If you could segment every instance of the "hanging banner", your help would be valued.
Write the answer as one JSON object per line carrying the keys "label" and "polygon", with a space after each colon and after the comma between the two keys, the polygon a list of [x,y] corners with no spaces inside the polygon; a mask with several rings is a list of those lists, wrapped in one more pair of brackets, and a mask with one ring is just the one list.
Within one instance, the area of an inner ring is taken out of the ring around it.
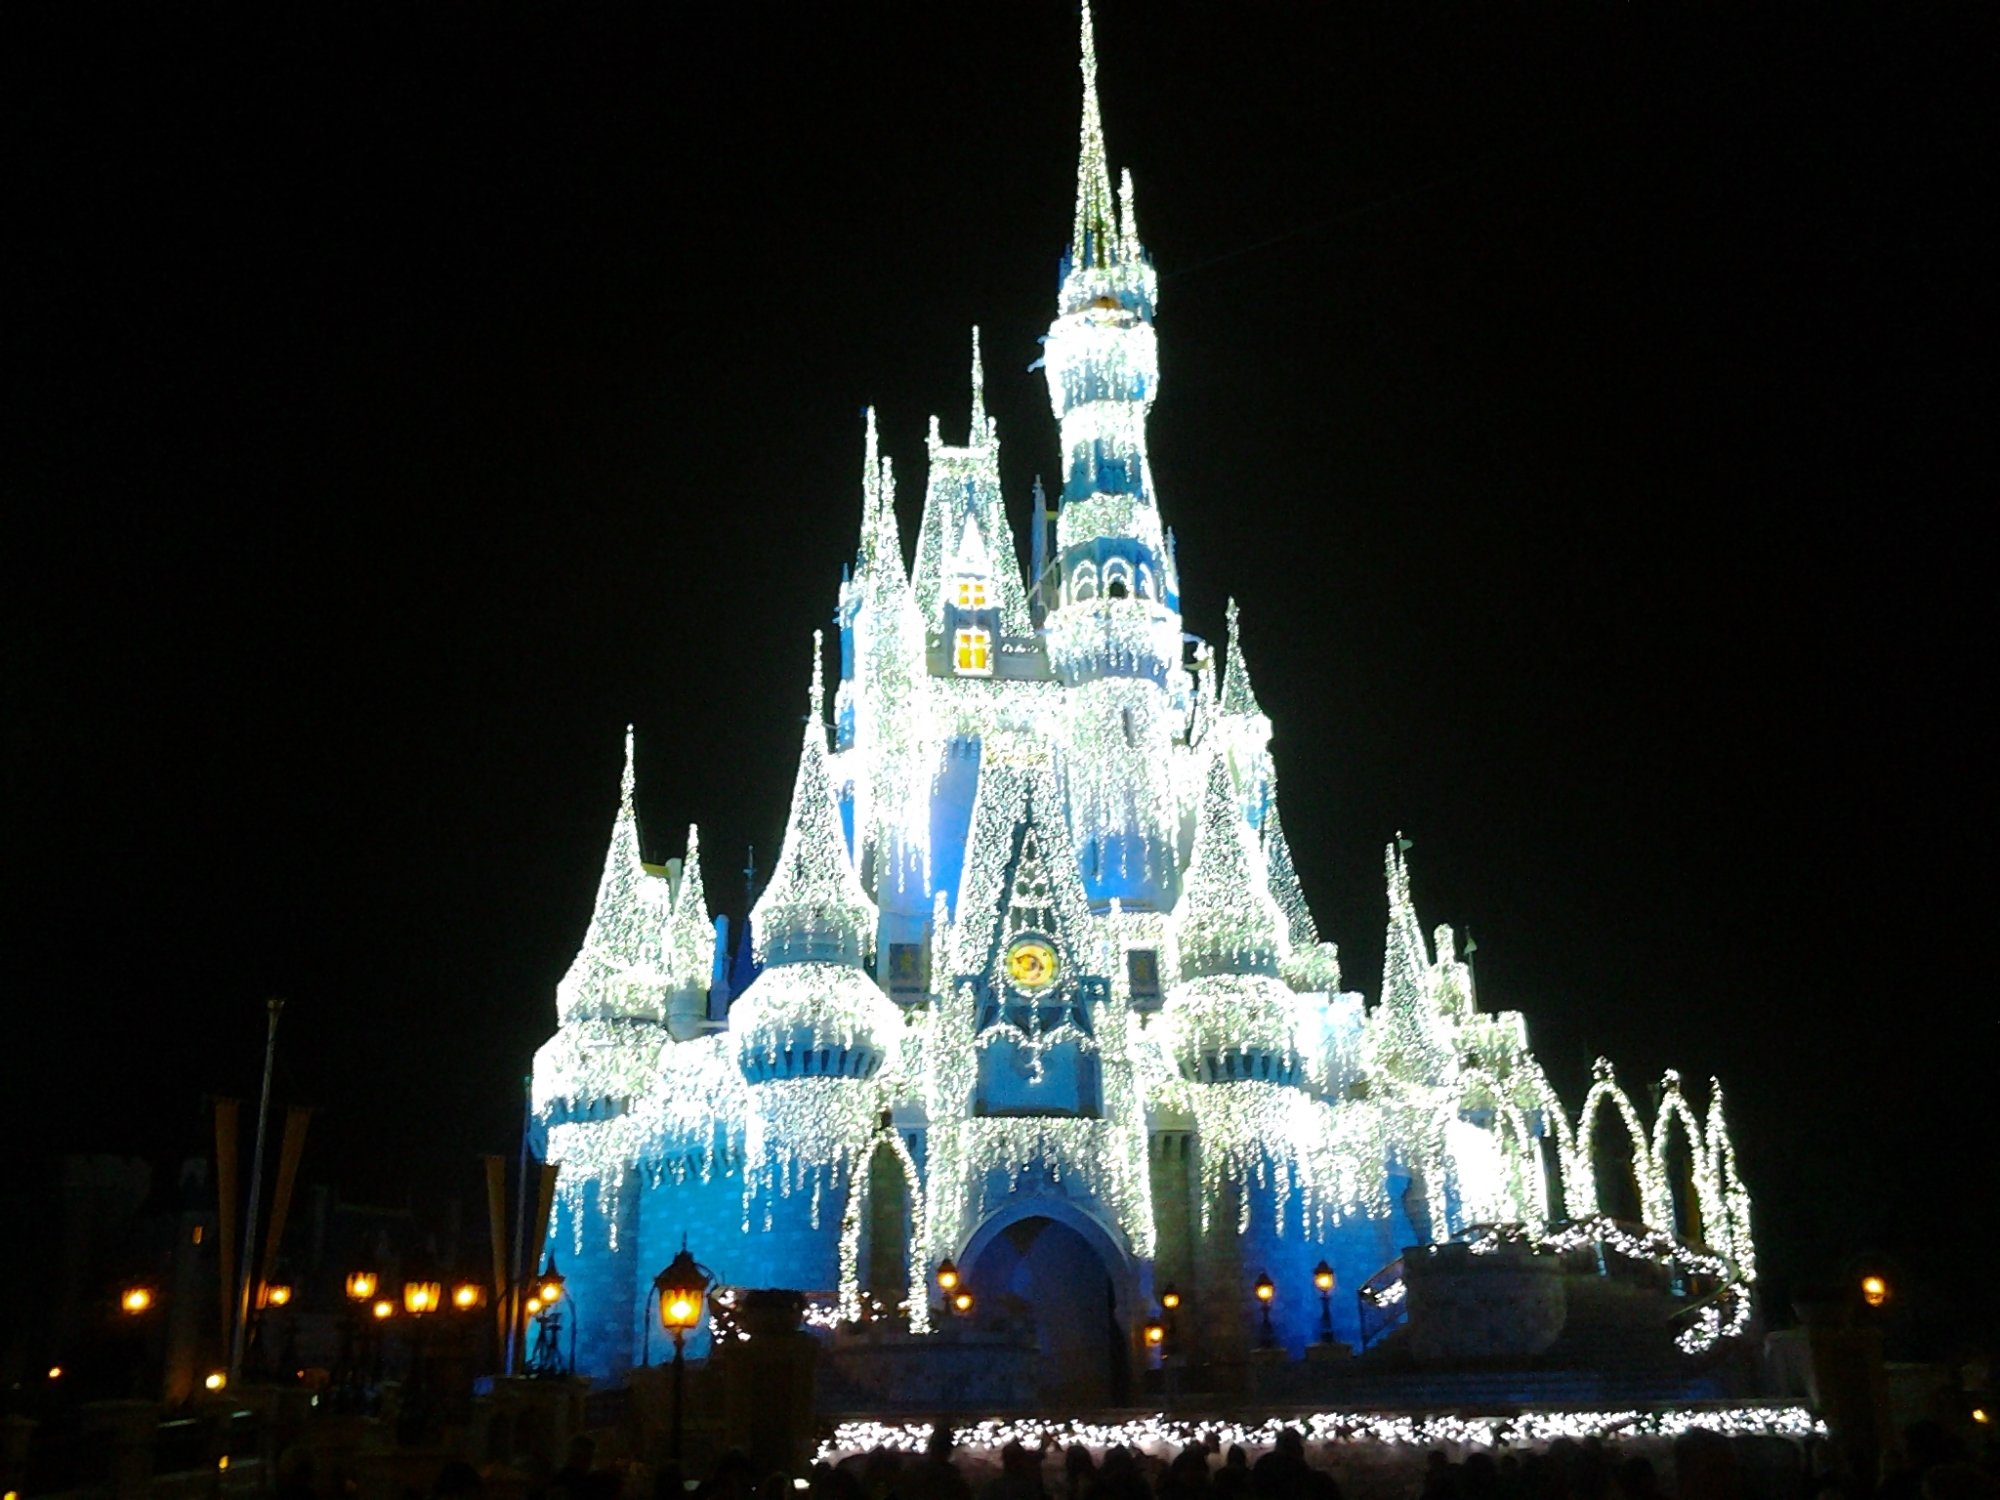
{"label": "hanging banner", "polygon": [[310,1106],[290,1106],[287,1111],[267,1236],[261,1261],[259,1286],[252,1294],[262,1301],[262,1288],[269,1285],[274,1275],[311,1113]]}

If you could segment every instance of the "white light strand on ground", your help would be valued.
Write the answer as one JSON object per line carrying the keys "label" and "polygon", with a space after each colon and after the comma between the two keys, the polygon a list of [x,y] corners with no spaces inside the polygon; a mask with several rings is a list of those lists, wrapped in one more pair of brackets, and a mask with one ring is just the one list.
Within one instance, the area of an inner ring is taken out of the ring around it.
{"label": "white light strand on ground", "polygon": [[[1120,1445],[1164,1458],[1195,1442],[1268,1451],[1282,1431],[1296,1428],[1308,1442],[1491,1450],[1508,1446],[1541,1446],[1558,1440],[1672,1438],[1694,1430],[1730,1437],[1777,1437],[1800,1441],[1828,1435],[1826,1424],[1801,1405],[1772,1405],[1524,1412],[1510,1416],[1344,1411],[1271,1417],[1259,1422],[1153,1416],[1118,1422],[1092,1422],[1081,1419],[990,1419],[954,1429],[955,1447],[969,1453],[992,1453],[1014,1442],[1034,1452],[1046,1444],[1060,1450],[1076,1444],[1099,1453]],[[930,1424],[853,1421],[839,1424],[815,1456],[827,1463],[878,1449],[923,1453],[931,1435]]]}

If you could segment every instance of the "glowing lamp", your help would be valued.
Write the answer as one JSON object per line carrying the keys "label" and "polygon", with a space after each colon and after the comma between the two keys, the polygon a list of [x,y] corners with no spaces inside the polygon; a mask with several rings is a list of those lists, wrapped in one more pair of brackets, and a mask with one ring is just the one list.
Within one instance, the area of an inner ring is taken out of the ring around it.
{"label": "glowing lamp", "polygon": [[561,1299],[567,1281],[558,1270],[553,1254],[548,1259],[535,1290],[536,1295],[544,1308],[551,1306]]}
{"label": "glowing lamp", "polygon": [[684,1245],[654,1283],[658,1294],[658,1313],[662,1327],[675,1335],[676,1343],[698,1325],[710,1279]]}
{"label": "glowing lamp", "polygon": [[1974,1423],[1984,1426],[1990,1424],[1992,1415],[1983,1407],[1974,1407],[1970,1413],[1971,1418]]}
{"label": "glowing lamp", "polygon": [[1254,1285],[1254,1294],[1261,1303],[1269,1304],[1273,1300],[1275,1293],[1275,1284],[1267,1273],[1261,1273]]}
{"label": "glowing lamp", "polygon": [[373,1271],[357,1270],[347,1276],[345,1284],[346,1296],[356,1304],[370,1302],[375,1296],[379,1279]]}
{"label": "glowing lamp", "polygon": [[1879,1307],[1885,1304],[1890,1295],[1888,1283],[1879,1275],[1871,1274],[1861,1278],[1860,1287],[1864,1303],[1871,1307]]}
{"label": "glowing lamp", "polygon": [[974,1297],[969,1291],[961,1289],[955,1293],[952,1299],[952,1306],[957,1313],[964,1314],[971,1310],[974,1304]]}
{"label": "glowing lamp", "polygon": [[486,1287],[477,1281],[463,1281],[454,1285],[451,1294],[451,1301],[454,1308],[460,1311],[472,1311],[484,1306],[487,1300]]}
{"label": "glowing lamp", "polygon": [[403,1302],[406,1311],[414,1316],[424,1316],[437,1310],[441,1304],[442,1290],[440,1283],[426,1280],[411,1280],[405,1282],[403,1289]]}
{"label": "glowing lamp", "polygon": [[1160,1300],[1162,1308],[1170,1312],[1178,1309],[1181,1304],[1181,1295],[1171,1283],[1161,1289]]}
{"label": "glowing lamp", "polygon": [[373,1317],[377,1320],[386,1320],[392,1317],[395,1311],[395,1304],[387,1298],[382,1298],[374,1301],[370,1310]]}
{"label": "glowing lamp", "polygon": [[293,1297],[293,1289],[289,1284],[281,1283],[260,1283],[259,1292],[259,1306],[274,1307],[285,1307]]}
{"label": "glowing lamp", "polygon": [[1335,1272],[1325,1260],[1321,1260],[1316,1266],[1312,1274],[1314,1287],[1322,1294],[1330,1293],[1336,1285]]}
{"label": "glowing lamp", "polygon": [[958,1270],[953,1261],[947,1257],[938,1264],[936,1276],[939,1287],[949,1295],[959,1286],[960,1278]]}
{"label": "glowing lamp", "polygon": [[205,1389],[212,1392],[221,1391],[227,1384],[227,1376],[225,1372],[219,1370],[208,1373],[203,1382]]}
{"label": "glowing lamp", "polygon": [[52,1365],[48,1370],[47,1375],[50,1380],[60,1379],[64,1372],[63,1368],[59,1365]]}
{"label": "glowing lamp", "polygon": [[1156,1320],[1147,1322],[1144,1326],[1144,1338],[1146,1345],[1150,1348],[1157,1348],[1164,1344],[1165,1330],[1163,1324]]}
{"label": "glowing lamp", "polygon": [[530,1317],[538,1315],[542,1309],[542,1304],[539,1297],[531,1296],[525,1302],[524,1307],[526,1315]]}
{"label": "glowing lamp", "polygon": [[153,1306],[154,1296],[150,1288],[142,1285],[127,1287],[120,1295],[120,1308],[125,1314],[136,1315],[146,1312]]}

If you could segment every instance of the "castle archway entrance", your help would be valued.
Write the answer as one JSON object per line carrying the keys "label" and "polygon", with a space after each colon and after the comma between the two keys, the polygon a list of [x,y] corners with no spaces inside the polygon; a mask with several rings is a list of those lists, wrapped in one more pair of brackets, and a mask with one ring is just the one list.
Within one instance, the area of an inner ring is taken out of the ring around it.
{"label": "castle archway entrance", "polygon": [[1122,1303],[1129,1299],[1122,1257],[1095,1225],[1073,1223],[1031,1210],[1005,1221],[992,1221],[974,1237],[960,1268],[983,1313],[1033,1328],[1038,1349],[1037,1402],[1072,1410],[1126,1404],[1131,1389],[1131,1361]]}

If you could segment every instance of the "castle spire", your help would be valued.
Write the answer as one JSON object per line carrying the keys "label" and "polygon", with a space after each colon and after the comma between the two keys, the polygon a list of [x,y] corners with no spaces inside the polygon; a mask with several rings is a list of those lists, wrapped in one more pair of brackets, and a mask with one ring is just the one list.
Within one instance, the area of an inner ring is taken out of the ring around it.
{"label": "castle spire", "polygon": [[557,1013],[562,1021],[616,1017],[664,1018],[661,936],[669,897],[668,884],[643,868],[635,799],[634,733],[627,725],[619,801],[591,918],[580,948],[557,988]]}
{"label": "castle spire", "polygon": [[1254,846],[1225,757],[1211,749],[1186,878],[1176,917],[1183,979],[1218,973],[1275,973],[1287,922],[1268,888],[1263,852]]}
{"label": "castle spire", "polygon": [[1232,596],[1228,601],[1226,610],[1228,653],[1220,703],[1221,713],[1254,716],[1263,714],[1254,692],[1240,642],[1238,606]]}
{"label": "castle spire", "polygon": [[809,713],[806,720],[788,824],[771,879],[749,915],[757,960],[770,966],[811,961],[860,965],[873,936],[878,910],[865,891],[850,859],[827,763],[821,635],[815,631]]}
{"label": "castle spire", "polygon": [[1072,262],[1078,267],[1106,265],[1117,257],[1116,223],[1097,90],[1097,69],[1092,16],[1088,0],[1084,0],[1081,12],[1081,68],[1084,87],[1076,207],[1071,249]]}
{"label": "castle spire", "polygon": [[1390,1072],[1404,1081],[1438,1083],[1451,1063],[1449,1028],[1438,1006],[1432,959],[1412,899],[1408,865],[1402,854],[1408,843],[1400,834],[1385,849],[1385,870],[1389,908],[1381,996],[1381,1057]]}
{"label": "castle spire", "polygon": [[706,992],[714,972],[715,930],[706,899],[700,861],[698,825],[690,824],[678,888],[667,913],[662,958],[670,986]]}
{"label": "castle spire", "polygon": [[866,573],[874,557],[880,499],[880,455],[876,411],[872,405],[865,409],[864,457],[862,475],[862,495],[863,503],[859,555],[859,571]]}

